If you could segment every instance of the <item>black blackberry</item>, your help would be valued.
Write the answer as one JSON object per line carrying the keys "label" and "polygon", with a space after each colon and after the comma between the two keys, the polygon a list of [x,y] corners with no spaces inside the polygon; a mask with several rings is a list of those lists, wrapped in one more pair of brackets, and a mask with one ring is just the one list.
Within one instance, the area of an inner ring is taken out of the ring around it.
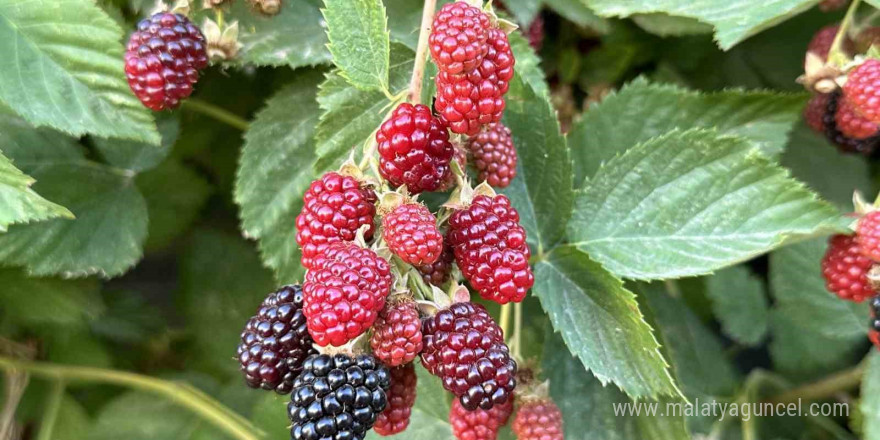
{"label": "black blackberry", "polygon": [[241,367],[248,385],[254,388],[274,390],[280,394],[286,394],[292,390],[294,380],[302,370],[302,364],[307,357],[316,352],[313,346],[313,341],[307,330],[306,319],[302,311],[303,303],[303,294],[300,285],[288,285],[269,295],[263,302],[257,314],[250,319],[242,333],[237,352]]}
{"label": "black blackberry", "polygon": [[390,386],[390,372],[372,355],[360,355],[353,357],[342,354],[331,355],[317,354],[311,356],[304,362],[302,374],[296,378],[287,413],[292,422],[291,435],[292,440],[361,440],[387,406],[387,392]]}
{"label": "black blackberry", "polygon": [[880,296],[875,296],[870,303],[870,314],[871,316],[870,321],[870,329],[874,331],[880,332]]}
{"label": "black blackberry", "polygon": [[880,135],[876,135],[865,139],[857,139],[846,136],[838,129],[835,118],[839,102],[842,93],[838,90],[829,94],[826,110],[822,118],[822,122],[825,128],[825,132],[826,138],[843,152],[850,153],[857,153],[867,155],[871,155],[880,143]]}

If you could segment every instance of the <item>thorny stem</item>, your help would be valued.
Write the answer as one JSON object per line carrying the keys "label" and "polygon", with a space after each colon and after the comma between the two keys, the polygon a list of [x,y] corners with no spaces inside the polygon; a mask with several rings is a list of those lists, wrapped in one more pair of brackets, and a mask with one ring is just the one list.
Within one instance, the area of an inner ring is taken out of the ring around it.
{"label": "thorny stem", "polygon": [[428,40],[431,28],[433,17],[436,7],[436,0],[425,0],[424,2],[422,18],[420,26],[420,31],[414,66],[410,83],[409,101],[414,104],[421,104],[421,94],[423,78],[427,59]]}
{"label": "thorny stem", "polygon": [[808,400],[815,400],[830,397],[841,391],[855,387],[861,382],[866,365],[862,363],[850,369],[835,373],[820,380],[809,384],[803,385],[766,399],[766,401],[776,403],[791,403],[798,402],[799,399]]}
{"label": "thorny stem", "polygon": [[43,418],[40,424],[37,440],[52,440],[55,425],[63,399],[66,385],[64,381],[60,380],[53,384],[50,395],[46,405]]}
{"label": "thorny stem", "polygon": [[21,371],[49,379],[68,382],[95,382],[108,383],[128,387],[161,395],[178,404],[187,408],[239,440],[258,440],[264,438],[265,434],[252,424],[239,415],[209,398],[202,393],[194,393],[190,387],[185,387],[175,383],[137,374],[113,370],[87,367],[65,366],[38,362],[20,361],[5,357],[0,357],[0,368],[8,372]]}
{"label": "thorny stem", "polygon": [[834,65],[841,66],[848,57],[842,53],[842,46],[850,27],[852,24],[857,10],[861,0],[853,0],[849,7],[830,48],[828,58]]}
{"label": "thorny stem", "polygon": [[181,102],[182,108],[190,110],[210,117],[242,131],[247,131],[249,126],[249,122],[243,118],[213,104],[195,99],[189,99]]}

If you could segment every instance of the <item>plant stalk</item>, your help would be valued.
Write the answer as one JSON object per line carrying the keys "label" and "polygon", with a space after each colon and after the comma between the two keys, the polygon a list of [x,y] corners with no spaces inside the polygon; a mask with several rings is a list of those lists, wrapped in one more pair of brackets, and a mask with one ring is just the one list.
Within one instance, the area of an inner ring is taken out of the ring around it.
{"label": "plant stalk", "polygon": [[62,379],[53,384],[50,395],[45,407],[44,414],[39,429],[37,440],[52,440],[55,426],[63,399],[66,385]]}
{"label": "plant stalk", "polygon": [[196,112],[212,118],[242,131],[247,131],[249,127],[249,122],[243,118],[222,108],[210,103],[196,99],[190,99],[182,101],[182,108]]}
{"label": "plant stalk", "polygon": [[830,48],[827,59],[835,66],[840,67],[848,60],[848,56],[843,53],[842,50],[843,43],[854,20],[856,12],[860,4],[860,0],[853,0],[850,5],[843,20],[842,20],[837,33]]}
{"label": "plant stalk", "polygon": [[265,435],[260,430],[229,409],[199,393],[193,393],[189,388],[175,383],[133,373],[98,368],[56,365],[38,362],[20,361],[5,357],[0,357],[0,368],[9,371],[23,371],[33,375],[64,382],[94,382],[114,384],[161,395],[193,412],[239,440],[261,440]]}
{"label": "plant stalk", "polygon": [[816,400],[831,397],[842,390],[850,389],[857,386],[861,381],[866,365],[862,363],[850,369],[835,373],[820,380],[809,384],[803,385],[766,399],[766,401],[785,404],[790,403],[796,403],[799,399],[808,400]]}
{"label": "plant stalk", "polygon": [[[511,311],[512,307],[510,303],[501,306],[499,321],[500,326],[504,337],[511,338],[512,335],[509,333],[510,329],[510,325]],[[511,343],[515,342],[511,340]]]}
{"label": "plant stalk", "polygon": [[428,44],[428,40],[431,29],[434,13],[436,9],[436,0],[425,0],[424,3],[418,43],[416,53],[414,66],[410,83],[409,101],[413,104],[420,104],[423,79],[427,60]]}

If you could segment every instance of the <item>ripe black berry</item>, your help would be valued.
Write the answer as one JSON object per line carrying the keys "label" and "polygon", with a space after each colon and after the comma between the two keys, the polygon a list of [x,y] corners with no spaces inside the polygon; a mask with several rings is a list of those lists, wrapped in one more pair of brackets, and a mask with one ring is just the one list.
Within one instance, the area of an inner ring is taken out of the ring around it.
{"label": "ripe black berry", "polygon": [[290,393],[294,380],[302,370],[302,364],[307,356],[315,353],[312,339],[307,330],[306,319],[302,311],[303,301],[303,292],[299,285],[284,286],[270,295],[264,300],[257,314],[249,320],[241,336],[241,342],[237,351],[242,371],[249,386],[275,391],[281,394]]}
{"label": "ripe black berry", "polygon": [[353,357],[342,354],[333,355],[317,354],[309,357],[303,365],[303,372],[295,381],[288,409],[288,415],[293,424],[291,430],[291,440],[361,440],[387,406],[387,392],[390,387],[390,372],[371,355],[360,355]]}

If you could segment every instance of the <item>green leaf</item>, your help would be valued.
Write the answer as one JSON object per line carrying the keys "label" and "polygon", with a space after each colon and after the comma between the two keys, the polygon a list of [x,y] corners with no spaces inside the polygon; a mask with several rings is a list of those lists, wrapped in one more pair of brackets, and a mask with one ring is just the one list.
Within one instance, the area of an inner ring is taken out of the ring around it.
{"label": "green leaf", "polygon": [[540,9],[543,0],[516,0],[514,1],[509,1],[504,3],[504,7],[515,17],[517,22],[523,27],[527,27],[534,20]]}
{"label": "green leaf", "polygon": [[819,265],[826,246],[826,239],[817,239],[786,247],[770,254],[770,285],[775,301],[770,318],[772,337],[770,344],[770,355],[777,369],[795,376],[811,378],[845,367],[862,351],[866,340],[868,313],[867,307],[841,300],[825,289]]}
{"label": "green leaf", "polygon": [[60,217],[73,218],[73,214],[68,209],[46,200],[30,188],[35,182],[33,178],[24,174],[13,165],[11,161],[0,152],[0,232],[5,232],[10,224],[15,224],[37,222],[48,219]]}
{"label": "green leaf", "polygon": [[[615,414],[615,410],[623,410],[622,405],[632,403],[625,394],[612,387],[605,386],[589,374],[578,361],[569,354],[558,335],[548,335],[544,351],[543,368],[550,385],[550,392],[563,414],[565,434],[566,439],[630,440],[635,439],[666,440],[686,440],[691,438],[685,426],[684,418],[680,416],[671,416],[629,415]],[[658,412],[665,410],[666,404],[674,401],[662,398],[659,402],[643,401],[645,403],[658,405]]]}
{"label": "green leaf", "polygon": [[5,54],[5,61],[0,68],[0,99],[25,119],[36,126],[49,126],[73,135],[93,134],[98,136],[131,139],[159,145],[159,137],[150,114],[129,89],[123,70],[122,30],[91,0],[61,0],[50,2],[7,0],[0,3],[0,53]]}
{"label": "green leaf", "polygon": [[763,283],[755,276],[751,274],[746,266],[739,265],[724,269],[707,278],[707,286],[706,293],[711,300],[714,314],[720,322],[725,333],[739,343],[749,346],[756,346],[762,341],[768,330],[768,302],[764,292]]}
{"label": "green leaf", "polygon": [[157,166],[167,157],[178,138],[180,130],[180,122],[178,118],[165,114],[157,118],[157,124],[162,140],[158,147],[140,142],[100,139],[95,139],[94,144],[96,149],[108,164],[137,172],[148,170]]}
{"label": "green leaf", "polygon": [[507,105],[503,121],[511,130],[518,157],[517,176],[509,187],[500,192],[509,196],[521,217],[521,221],[527,232],[529,243],[538,254],[553,247],[563,236],[573,201],[571,161],[564,137],[560,134],[558,120],[547,96],[537,94],[520,77],[513,77],[507,96]]}
{"label": "green leaf", "polygon": [[671,36],[680,36],[711,33],[713,29],[711,26],[691,18],[668,15],[664,13],[652,13],[650,14],[636,14],[631,17],[634,22],[640,27],[650,33],[664,37]]}
{"label": "green leaf", "polygon": [[0,143],[6,153],[20,169],[37,179],[34,189],[46,197],[68,208],[77,217],[73,220],[54,219],[34,224],[12,226],[6,234],[0,234],[0,262],[7,265],[24,266],[30,274],[36,276],[59,275],[66,277],[79,277],[96,274],[106,277],[120,275],[135,264],[142,256],[142,245],[146,235],[148,219],[144,199],[135,187],[133,173],[87,160],[80,146],[71,139],[56,132],[29,128],[18,118],[0,113]]}
{"label": "green leaf", "polygon": [[[187,319],[188,328],[192,330],[197,342],[195,350],[207,364],[217,370],[238,375],[238,363],[233,360],[236,346],[240,339],[241,326],[256,312],[264,298],[277,287],[269,271],[264,269],[254,248],[238,237],[211,230],[200,230],[194,234],[181,261],[180,296],[180,308]],[[218,325],[218,323],[242,323],[234,325]]]}
{"label": "green leaf", "polygon": [[234,197],[241,210],[242,228],[248,236],[258,239],[263,262],[275,271],[276,277],[280,282],[294,282],[302,276],[303,270],[300,264],[300,251],[295,239],[295,220],[302,207],[302,196],[314,177],[312,165],[315,158],[313,137],[320,112],[316,101],[317,87],[321,78],[318,73],[309,71],[298,75],[293,83],[281,90],[267,102],[266,107],[258,113],[245,136],[245,142],[236,181]]}
{"label": "green leaf", "polygon": [[[387,113],[392,110],[388,98],[380,91],[359,89],[351,85],[336,72],[331,72],[319,87],[317,101],[323,112],[315,132],[316,152],[320,159],[315,166],[319,172],[325,170],[347,158],[353,149],[359,151],[383,121]],[[392,48],[390,69],[391,87],[393,91],[403,90],[408,86],[414,59],[414,52],[399,44],[394,44]]]}
{"label": "green leaf", "polygon": [[538,95],[549,96],[549,88],[546,81],[544,73],[541,67],[541,59],[537,56],[526,38],[519,32],[514,32],[508,36],[512,51],[516,60],[515,67],[515,74],[521,77],[532,89]]}
{"label": "green leaf", "polygon": [[604,385],[611,381],[632,397],[653,397],[661,395],[675,395],[680,393],[659,350],[659,345],[650,328],[644,321],[633,294],[624,288],[622,282],[593,261],[584,253],[570,246],[563,246],[555,249],[536,265],[536,281],[533,291],[540,299],[556,331],[560,332],[567,346],[599,380]]}
{"label": "green leaf", "polygon": [[[419,30],[421,19],[423,6],[423,2],[408,0],[384,0],[384,4],[388,15],[388,23],[390,30],[390,35],[392,40],[404,44],[413,51],[416,49],[419,35]],[[437,6],[440,7],[447,0],[439,0]]]}
{"label": "green leaf", "polygon": [[28,328],[40,328],[48,326],[81,326],[100,315],[104,308],[98,290],[97,283],[90,281],[65,281],[54,278],[29,278],[19,269],[0,269],[0,283],[3,287],[0,291],[0,312],[15,324]]}
{"label": "green leaf", "polygon": [[647,280],[673,278],[705,274],[767,252],[790,240],[825,234],[842,229],[847,223],[831,205],[821,200],[756,150],[744,138],[723,136],[713,131],[695,129],[684,132],[676,131],[640,144],[608,162],[576,197],[574,214],[567,229],[573,245],[585,251],[613,273],[626,278]]}
{"label": "green leaf", "polygon": [[825,199],[834,203],[845,212],[853,209],[852,201],[854,190],[860,190],[864,194],[872,194],[874,186],[870,178],[869,165],[866,161],[856,156],[840,154],[823,136],[812,131],[805,124],[800,124],[792,133],[788,147],[780,162],[790,169],[793,177],[803,182]]}
{"label": "green leaf", "polygon": [[175,159],[170,159],[154,169],[138,175],[136,179],[137,186],[144,196],[149,214],[148,237],[145,246],[148,250],[160,249],[170,245],[190,228],[197,219],[213,190],[210,184],[198,173]]}
{"label": "green leaf", "polygon": [[334,63],[340,70],[341,75],[353,85],[361,89],[376,89],[382,91],[389,91],[390,38],[384,6],[381,0],[324,0],[326,7],[322,11],[327,23],[330,53],[332,54]]}
{"label": "green leaf", "polygon": [[556,12],[570,21],[582,27],[590,28],[600,33],[604,33],[609,30],[609,26],[606,20],[598,16],[581,0],[544,0],[545,4]]}
{"label": "green leaf", "polygon": [[[276,16],[266,17],[256,13],[246,1],[233,1],[225,18],[227,22],[238,21],[240,29],[239,40],[242,47],[232,64],[266,66],[288,66],[293,69],[330,62],[330,54],[326,47],[327,40],[320,10],[320,0],[284,0],[280,11]],[[194,12],[195,21],[200,23],[206,18],[215,19],[211,8]]]}
{"label": "green leaf", "polygon": [[569,138],[575,164],[575,182],[578,187],[584,186],[584,179],[593,176],[602,164],[640,143],[678,128],[713,128],[722,133],[743,136],[771,157],[781,152],[787,141],[787,134],[800,115],[804,100],[802,95],[782,94],[775,92],[748,92],[741,90],[730,90],[708,94],[691,91],[672,85],[651,84],[640,78],[623,87],[620,91],[605,98],[600,104],[593,106],[573,128]]}
{"label": "green leaf", "polygon": [[582,0],[601,16],[610,17],[626,17],[639,13],[666,13],[673,16],[690,17],[715,26],[715,39],[721,49],[727,50],[743,40],[814,6],[815,2],[808,0],[782,0],[774,2],[765,2],[757,0],[733,0],[729,2],[719,2],[715,0],[699,0],[684,2],[677,0],[637,0],[625,2],[614,0]]}
{"label": "green leaf", "polygon": [[[194,440],[199,429],[208,429],[207,424],[192,413],[164,398],[158,398],[152,393],[130,391],[114,399],[104,406],[97,415],[92,429],[88,436],[89,440],[116,440],[122,438],[130,440],[167,440],[171,439]],[[232,438],[222,431],[212,428],[211,436],[198,438],[212,438],[216,440],[227,440]]]}
{"label": "green leaf", "polygon": [[876,440],[880,439],[880,353],[873,349],[866,361],[866,368],[861,385],[861,399],[859,405],[862,417],[862,430],[865,440]]}

